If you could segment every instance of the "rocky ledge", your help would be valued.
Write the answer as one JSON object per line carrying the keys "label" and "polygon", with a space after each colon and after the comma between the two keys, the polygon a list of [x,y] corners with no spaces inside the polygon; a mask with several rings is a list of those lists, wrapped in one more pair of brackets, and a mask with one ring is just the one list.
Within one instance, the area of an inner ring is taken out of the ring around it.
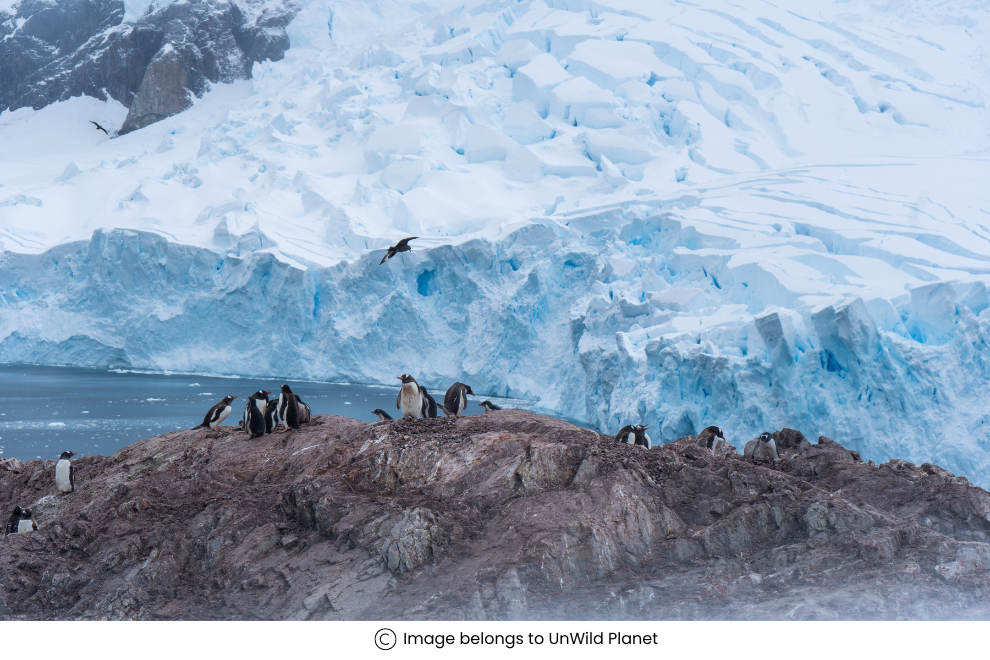
{"label": "rocky ledge", "polygon": [[77,492],[55,495],[53,460],[0,465],[0,501],[7,511],[17,505],[34,505],[40,530],[4,538],[0,555],[0,617],[11,619],[697,619],[986,618],[990,571],[990,494],[932,464],[916,465],[897,460],[873,466],[824,436],[814,445],[787,428],[775,434],[784,458],[774,464],[744,459],[725,443],[710,451],[688,438],[649,450],[615,443],[608,437],[547,417],[509,409],[468,418],[373,423],[322,415],[301,430],[250,440],[238,429],[178,431],[136,443],[111,456],[76,460]]}

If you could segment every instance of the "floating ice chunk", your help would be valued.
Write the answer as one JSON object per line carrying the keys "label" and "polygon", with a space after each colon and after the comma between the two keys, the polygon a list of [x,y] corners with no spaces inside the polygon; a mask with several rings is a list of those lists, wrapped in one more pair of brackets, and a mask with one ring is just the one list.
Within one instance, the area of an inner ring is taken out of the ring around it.
{"label": "floating ice chunk", "polygon": [[517,39],[506,42],[495,55],[495,59],[498,64],[507,67],[514,75],[520,67],[526,65],[535,57],[543,52],[536,48],[529,40],[521,39]]}
{"label": "floating ice chunk", "polygon": [[649,147],[641,141],[636,141],[630,138],[619,135],[603,134],[591,134],[585,133],[583,138],[587,148],[588,155],[598,163],[602,155],[607,156],[610,161],[634,164],[641,164],[653,159],[653,154]]}
{"label": "floating ice chunk", "polygon": [[422,175],[424,171],[424,165],[423,160],[406,160],[394,162],[387,166],[382,172],[380,178],[382,184],[387,187],[403,194],[412,188],[415,183]]}
{"label": "floating ice chunk", "polygon": [[540,117],[529,103],[513,103],[507,108],[502,127],[503,132],[517,142],[526,145],[531,144],[552,138],[555,132],[554,128]]}
{"label": "floating ice chunk", "polygon": [[78,167],[74,161],[70,161],[62,173],[59,177],[58,181],[64,182],[82,173]]}
{"label": "floating ice chunk", "polygon": [[613,96],[611,92],[602,89],[584,77],[577,77],[562,83],[554,88],[550,93],[548,105],[548,113],[560,117],[565,121],[573,125],[583,124],[587,111],[593,108],[599,108],[611,110],[613,106]]}
{"label": "floating ice chunk", "polygon": [[533,103],[536,110],[542,117],[546,117],[550,93],[553,88],[572,77],[563,68],[553,56],[543,53],[533,58],[531,62],[519,68],[513,78],[512,100],[518,102],[527,100]]}

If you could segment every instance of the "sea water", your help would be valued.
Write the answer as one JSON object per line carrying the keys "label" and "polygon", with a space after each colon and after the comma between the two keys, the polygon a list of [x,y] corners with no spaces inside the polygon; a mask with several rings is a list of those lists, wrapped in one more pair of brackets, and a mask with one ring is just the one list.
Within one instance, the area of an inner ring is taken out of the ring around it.
{"label": "sea water", "polygon": [[[248,395],[260,389],[272,392],[276,398],[281,385],[286,384],[310,406],[314,414],[334,414],[371,422],[379,419],[371,412],[379,407],[394,417],[400,416],[394,406],[400,385],[384,386],[291,381],[244,377],[225,377],[52,366],[34,366],[3,364],[0,368],[0,457],[23,460],[56,458],[66,449],[82,455],[111,455],[124,446],[139,440],[179,429],[188,429],[201,424],[207,411],[227,395],[236,395],[231,413],[221,426],[235,426],[242,418]],[[484,409],[477,403],[487,398],[499,405],[527,408],[528,402],[477,396],[469,402],[466,414],[481,414]],[[431,388],[431,394],[441,400],[445,389]]]}

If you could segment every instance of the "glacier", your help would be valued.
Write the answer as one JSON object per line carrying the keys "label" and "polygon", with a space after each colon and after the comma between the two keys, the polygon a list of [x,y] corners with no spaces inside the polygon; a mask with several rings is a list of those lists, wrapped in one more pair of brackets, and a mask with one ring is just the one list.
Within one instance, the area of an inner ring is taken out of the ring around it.
{"label": "glacier", "polygon": [[[649,423],[655,440],[669,441],[717,423],[738,448],[764,430],[789,427],[838,439],[866,459],[935,462],[985,487],[989,449],[988,357],[990,258],[990,73],[981,54],[989,11],[977,4],[826,2],[815,5],[624,0],[310,1],[286,28],[291,44],[282,61],[254,63],[251,80],[215,86],[184,112],[112,141],[90,129],[88,119],[120,125],[129,110],[117,102],[81,97],[0,114],[0,360],[387,384],[404,371],[433,388],[461,379],[479,392],[537,401],[539,408],[613,432],[626,423]],[[385,247],[404,235],[418,235],[412,250],[378,266]]]}

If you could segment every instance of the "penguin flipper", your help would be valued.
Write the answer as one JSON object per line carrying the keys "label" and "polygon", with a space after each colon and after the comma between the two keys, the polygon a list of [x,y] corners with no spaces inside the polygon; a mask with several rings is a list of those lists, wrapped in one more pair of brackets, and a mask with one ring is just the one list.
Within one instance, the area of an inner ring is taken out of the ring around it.
{"label": "penguin flipper", "polygon": [[70,492],[74,492],[74,468],[70,462],[69,470],[69,474]]}
{"label": "penguin flipper", "polygon": [[401,388],[400,391],[397,395],[396,404],[396,408],[401,411]]}

